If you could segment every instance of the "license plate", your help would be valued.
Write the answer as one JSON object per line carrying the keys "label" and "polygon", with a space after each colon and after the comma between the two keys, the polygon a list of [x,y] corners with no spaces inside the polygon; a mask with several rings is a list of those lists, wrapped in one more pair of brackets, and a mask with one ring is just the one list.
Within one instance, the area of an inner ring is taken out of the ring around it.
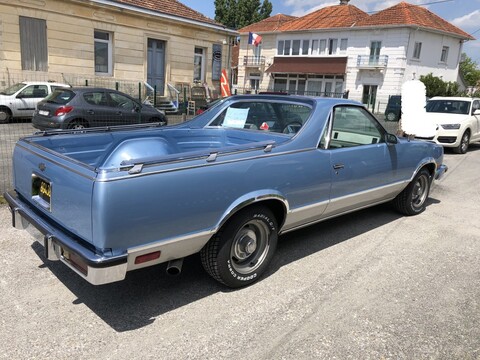
{"label": "license plate", "polygon": [[39,114],[43,116],[47,116],[49,115],[49,111],[43,110],[39,110]]}
{"label": "license plate", "polygon": [[51,211],[51,206],[52,186],[50,182],[34,174],[32,177],[32,198],[43,207],[48,210]]}

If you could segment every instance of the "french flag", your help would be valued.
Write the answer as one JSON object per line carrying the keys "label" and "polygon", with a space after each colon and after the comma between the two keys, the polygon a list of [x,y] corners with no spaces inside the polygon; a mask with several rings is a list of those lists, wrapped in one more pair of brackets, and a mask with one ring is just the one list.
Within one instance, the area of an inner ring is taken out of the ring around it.
{"label": "french flag", "polygon": [[253,46],[258,46],[261,42],[262,41],[262,37],[260,35],[250,32],[249,33],[249,37],[248,44],[255,45]]}

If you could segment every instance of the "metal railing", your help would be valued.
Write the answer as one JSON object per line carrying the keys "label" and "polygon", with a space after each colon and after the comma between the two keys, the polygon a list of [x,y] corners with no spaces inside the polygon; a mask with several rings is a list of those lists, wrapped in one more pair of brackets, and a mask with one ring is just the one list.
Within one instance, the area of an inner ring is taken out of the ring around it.
{"label": "metal railing", "polygon": [[263,56],[244,56],[244,63],[243,61],[244,66],[254,66],[258,67],[266,65],[265,64],[265,57]]}
{"label": "metal railing", "polygon": [[384,68],[387,66],[388,62],[388,55],[375,55],[377,56],[369,55],[358,55],[357,60],[357,67],[362,68]]}

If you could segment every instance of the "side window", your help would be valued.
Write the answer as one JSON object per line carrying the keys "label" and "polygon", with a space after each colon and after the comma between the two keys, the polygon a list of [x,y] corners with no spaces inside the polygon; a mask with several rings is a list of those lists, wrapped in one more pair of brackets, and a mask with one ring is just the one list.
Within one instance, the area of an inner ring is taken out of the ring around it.
{"label": "side window", "polygon": [[48,95],[47,86],[45,85],[33,85],[27,87],[19,93],[20,97],[25,98],[44,98]]}
{"label": "side window", "polygon": [[112,101],[112,106],[115,107],[121,108],[127,110],[131,110],[135,108],[135,102],[128,98],[120,94],[114,93],[109,93],[110,97]]}
{"label": "side window", "polygon": [[91,92],[89,93],[85,93],[83,96],[84,99],[88,104],[98,106],[105,106],[109,105],[104,92]]}
{"label": "side window", "polygon": [[473,109],[472,113],[476,110],[480,109],[480,102],[479,100],[475,100],[473,103],[472,108]]}
{"label": "side window", "polygon": [[334,109],[333,116],[333,124],[332,124],[329,138],[325,134],[320,145],[324,148],[328,145],[328,149],[333,149],[359,146],[375,144],[384,142],[384,131],[375,119],[374,120],[364,108],[351,106],[339,106]]}

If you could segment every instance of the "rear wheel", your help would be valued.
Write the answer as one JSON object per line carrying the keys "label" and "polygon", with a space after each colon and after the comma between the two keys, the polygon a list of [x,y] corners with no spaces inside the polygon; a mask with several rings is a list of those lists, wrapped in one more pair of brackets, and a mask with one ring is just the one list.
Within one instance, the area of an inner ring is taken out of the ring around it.
{"label": "rear wheel", "polygon": [[77,129],[83,129],[88,128],[88,124],[85,122],[81,120],[75,120],[68,124],[68,129],[72,129],[76,130]]}
{"label": "rear wheel", "polygon": [[254,282],[263,274],[271,260],[276,249],[278,234],[276,218],[268,208],[260,206],[255,206],[241,211],[226,223],[220,230],[205,246],[200,253],[203,267],[214,279],[230,287],[235,288],[248,285]]}
{"label": "rear wheel", "polygon": [[470,138],[470,133],[467,129],[462,136],[459,146],[455,148],[453,148],[453,151],[458,154],[465,154],[467,151],[469,146]]}
{"label": "rear wheel", "polygon": [[421,169],[405,189],[393,200],[393,204],[398,211],[408,216],[419,214],[425,210],[426,206],[426,201],[429,194],[431,182],[431,176],[427,169]]}
{"label": "rear wheel", "polygon": [[12,114],[10,110],[6,107],[2,107],[1,109],[0,107],[0,123],[9,123],[12,117]]}

